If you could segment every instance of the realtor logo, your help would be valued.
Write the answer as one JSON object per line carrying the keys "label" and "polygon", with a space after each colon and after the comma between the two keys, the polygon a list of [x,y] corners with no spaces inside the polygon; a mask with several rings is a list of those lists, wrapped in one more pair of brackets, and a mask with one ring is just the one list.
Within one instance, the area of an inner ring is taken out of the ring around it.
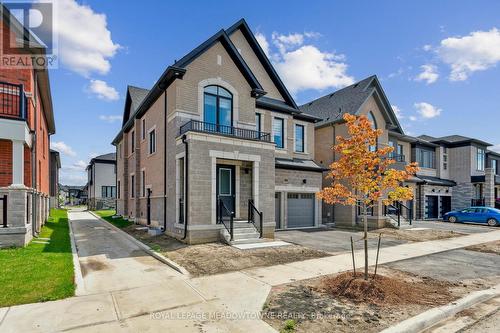
{"label": "realtor logo", "polygon": [[55,68],[57,65],[56,60],[57,60],[54,31],[54,4],[50,1],[0,1],[1,20],[0,31],[0,68]]}

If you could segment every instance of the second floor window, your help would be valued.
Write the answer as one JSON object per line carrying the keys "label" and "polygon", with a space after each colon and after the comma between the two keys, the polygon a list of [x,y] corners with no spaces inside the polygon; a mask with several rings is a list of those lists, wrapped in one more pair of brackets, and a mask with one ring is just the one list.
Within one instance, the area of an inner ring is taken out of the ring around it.
{"label": "second floor window", "polygon": [[435,151],[424,149],[417,148],[416,153],[416,155],[417,161],[420,167],[426,168],[430,168],[434,169],[435,167]]}
{"label": "second floor window", "polygon": [[295,127],[295,151],[298,152],[304,152],[304,127],[305,126],[296,124]]}
{"label": "second floor window", "polygon": [[156,152],[156,133],[155,129],[154,129],[149,132],[149,145],[148,143],[149,154],[152,154]]}
{"label": "second floor window", "polygon": [[135,131],[132,131],[131,134],[131,153],[134,153],[135,151]]}
{"label": "second floor window", "polygon": [[477,170],[482,171],[484,171],[485,167],[485,150],[480,148],[477,148]]}
{"label": "second floor window", "polygon": [[277,148],[284,148],[284,119],[280,118],[274,118],[273,120],[273,124],[272,128],[273,136],[274,143],[275,143]]}
{"label": "second floor window", "polygon": [[146,137],[146,120],[144,119],[142,119],[141,134],[141,138],[143,141]]}
{"label": "second floor window", "polygon": [[[233,120],[233,112],[232,108],[233,98],[232,94],[227,90],[218,86],[207,86],[204,90],[204,122],[207,123],[225,126],[232,126]],[[217,127],[216,127],[215,132],[224,131]]]}
{"label": "second floor window", "polygon": [[255,117],[256,123],[256,131],[260,133],[262,130],[262,115],[260,113],[256,113]]}

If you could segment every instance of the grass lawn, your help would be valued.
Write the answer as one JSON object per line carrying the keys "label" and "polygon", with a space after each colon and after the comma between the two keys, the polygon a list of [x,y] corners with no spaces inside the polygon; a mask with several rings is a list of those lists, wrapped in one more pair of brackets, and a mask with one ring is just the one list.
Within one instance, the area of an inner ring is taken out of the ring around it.
{"label": "grass lawn", "polygon": [[0,284],[1,288],[0,297],[0,307],[22,304],[55,300],[73,296],[75,291],[74,276],[71,247],[67,214],[66,210],[52,209],[49,219],[42,228],[39,238],[50,238],[49,244],[38,244],[32,242],[24,248],[13,248],[0,250]]}
{"label": "grass lawn", "polygon": [[114,225],[119,228],[124,228],[132,224],[133,224],[133,222],[125,220],[122,218],[111,218],[116,214],[116,210],[98,210],[93,212],[95,212],[95,213],[110,223]]}

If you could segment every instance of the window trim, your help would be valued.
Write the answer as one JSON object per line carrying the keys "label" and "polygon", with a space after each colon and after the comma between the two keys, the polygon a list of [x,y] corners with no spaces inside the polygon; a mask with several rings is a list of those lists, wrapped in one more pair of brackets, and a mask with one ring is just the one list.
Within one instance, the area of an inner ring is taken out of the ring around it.
{"label": "window trim", "polygon": [[[156,154],[157,150],[157,141],[156,125],[154,126],[148,130],[147,140],[148,142],[148,156],[150,156]],[[151,133],[153,133],[154,131],[154,151],[151,151]]]}
{"label": "window trim", "polygon": [[[476,148],[476,170],[479,171],[485,171],[486,157],[486,153],[485,149],[477,147]],[[480,156],[482,156],[481,162],[482,162],[480,166]]]}
{"label": "window trim", "polygon": [[282,124],[281,132],[282,138],[282,146],[280,146],[276,145],[276,148],[277,149],[282,150],[286,150],[287,146],[286,145],[286,118],[278,117],[273,117],[272,124],[272,141],[276,144],[275,139],[275,130],[274,126],[275,120],[280,120]]}
{"label": "window trim", "polygon": [[[294,152],[296,153],[305,154],[307,153],[306,148],[306,125],[302,123],[295,122],[294,125]],[[297,150],[297,132],[298,134],[297,128],[300,127],[302,128],[302,150]]]}
{"label": "window trim", "polygon": [[144,118],[142,119],[141,120],[141,142],[145,140],[146,138],[146,119]]}

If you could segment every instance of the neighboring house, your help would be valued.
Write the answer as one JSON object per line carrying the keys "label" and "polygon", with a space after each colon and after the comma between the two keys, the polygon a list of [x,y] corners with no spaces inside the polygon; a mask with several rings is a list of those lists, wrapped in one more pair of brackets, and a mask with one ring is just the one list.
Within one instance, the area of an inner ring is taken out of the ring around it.
{"label": "neighboring house", "polygon": [[116,153],[109,153],[92,158],[86,169],[88,177],[88,206],[90,210],[109,209],[116,209]]}
{"label": "neighboring house", "polygon": [[68,186],[62,185],[63,184],[58,184],[59,192],[59,204],[62,206],[68,205],[69,203],[69,190]]}
{"label": "neighboring house", "polygon": [[[395,149],[392,156],[396,161],[395,168],[402,168],[410,159],[411,143],[414,139],[405,135],[403,130],[376,76],[371,76],[363,80],[300,106],[301,111],[323,119],[315,124],[315,160],[326,169],[340,157],[331,148],[336,144],[338,136],[344,137],[348,136],[347,127],[343,119],[344,114],[365,115],[373,124],[374,128],[383,130],[378,142],[377,146],[393,146]],[[333,224],[351,227],[361,222],[361,211],[351,206],[323,204],[323,213],[322,220],[324,224]],[[386,222],[383,205],[380,201],[374,208],[369,211],[368,222],[371,227],[383,227]],[[325,171],[323,175],[323,187],[331,186],[331,180],[325,177],[329,172]],[[416,189],[417,179],[411,179],[407,185]],[[412,206],[410,201],[406,206]]]}
{"label": "neighboring house", "polygon": [[495,206],[496,208],[500,208],[500,153],[492,151],[487,151],[487,168],[491,168],[493,170],[494,176],[494,181],[495,185],[494,188],[493,193],[495,200]]}
{"label": "neighboring house", "polygon": [[68,199],[67,204],[72,206],[83,205],[87,204],[88,193],[87,190],[87,185],[83,186],[68,186],[66,187],[68,192]]}
{"label": "neighboring house", "polygon": [[[314,162],[314,124],[318,119],[300,111],[244,20],[241,20],[228,29],[221,30],[179,60],[169,66],[150,90],[128,87],[122,129],[113,141],[117,151],[117,212],[140,223],[163,228],[166,233],[191,243],[217,241],[226,227],[230,230],[229,215],[233,212],[236,226],[245,228],[245,236],[235,234],[235,239],[259,236],[260,226],[259,215],[263,216],[263,236],[272,238],[276,229],[317,227],[320,223],[321,203],[314,194],[321,189],[322,168]],[[247,220],[256,221],[250,225]]]}
{"label": "neighboring house", "polygon": [[[0,200],[0,225],[7,225],[0,229],[0,247],[7,246],[22,246],[28,243],[38,233],[45,222],[49,211],[50,180],[49,168],[50,152],[50,135],[55,134],[55,126],[52,105],[48,70],[44,68],[33,69],[28,67],[13,69],[3,67],[0,72],[0,198],[6,198],[7,202],[5,210],[3,204],[4,200]],[[45,54],[44,46],[34,47],[35,38],[29,31],[25,30],[9,11],[2,7],[1,28],[3,42],[16,42],[19,47],[24,48],[29,44],[29,52]],[[6,220],[2,217],[6,208]]]}
{"label": "neighboring house", "polygon": [[[426,135],[423,135],[418,138],[436,145],[436,155],[432,157],[434,161],[434,168],[437,172],[454,181],[457,185],[453,190],[454,192],[451,198],[451,209],[454,210],[465,208],[471,206],[482,206],[495,207],[495,199],[498,198],[498,189],[500,184],[500,180],[498,176],[498,165],[496,161],[500,160],[499,154],[487,150],[492,144],[480,140],[459,135],[453,135],[438,138]],[[433,197],[433,202],[426,202],[427,211],[433,211],[432,216],[427,216],[427,212],[425,217],[441,217],[444,212],[449,208],[441,209],[442,203]],[[428,209],[429,205],[432,209]]]}
{"label": "neighboring house", "polygon": [[50,189],[49,208],[59,208],[59,171],[61,167],[60,156],[59,152],[51,149],[50,152],[50,160],[49,164],[50,170],[50,182],[49,180]]}

